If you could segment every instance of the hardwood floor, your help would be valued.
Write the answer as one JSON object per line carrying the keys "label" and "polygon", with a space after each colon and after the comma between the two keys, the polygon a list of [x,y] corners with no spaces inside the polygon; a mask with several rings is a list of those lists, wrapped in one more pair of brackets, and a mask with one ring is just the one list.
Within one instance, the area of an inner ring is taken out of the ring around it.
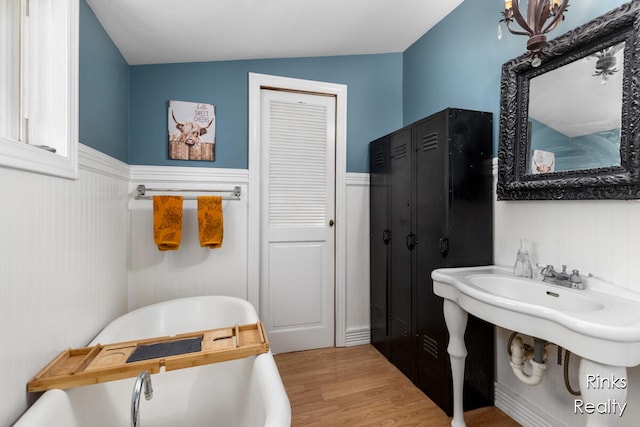
{"label": "hardwood floor", "polygon": [[[275,355],[275,359],[292,406],[292,427],[310,426],[315,427],[374,427],[417,426],[450,427],[450,418],[391,364],[371,344],[344,348],[331,348]],[[467,427],[514,427],[520,425],[497,408],[492,407],[466,412],[465,417]]]}

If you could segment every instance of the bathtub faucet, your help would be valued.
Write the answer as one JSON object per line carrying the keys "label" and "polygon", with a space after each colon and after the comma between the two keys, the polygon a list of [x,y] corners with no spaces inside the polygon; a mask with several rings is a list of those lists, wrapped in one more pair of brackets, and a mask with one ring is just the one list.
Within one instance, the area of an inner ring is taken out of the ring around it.
{"label": "bathtub faucet", "polygon": [[131,427],[138,427],[140,414],[139,415],[140,393],[141,395],[143,384],[144,386],[144,394],[146,400],[150,400],[153,396],[153,392],[151,380],[151,377],[148,371],[144,370],[138,376],[135,383],[132,395],[131,406]]}

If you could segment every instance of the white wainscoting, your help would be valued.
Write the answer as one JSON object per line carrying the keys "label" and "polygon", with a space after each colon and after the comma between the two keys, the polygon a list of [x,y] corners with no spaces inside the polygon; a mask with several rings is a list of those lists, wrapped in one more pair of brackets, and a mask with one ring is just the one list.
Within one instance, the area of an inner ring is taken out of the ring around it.
{"label": "white wainscoting", "polygon": [[[69,180],[0,167],[0,197],[2,204],[0,211],[0,339],[4,346],[13,350],[4,353],[0,394],[4,397],[0,410],[0,425],[11,425],[27,407],[26,382],[64,348],[83,346],[111,320],[129,310],[148,304],[173,298],[201,294],[221,294],[247,298],[247,218],[248,171],[242,170],[130,166],[81,144],[79,180]],[[225,234],[223,248],[215,250],[199,248],[195,201],[185,201],[182,245],[178,252],[159,252],[153,243],[152,226],[152,201],[132,199],[137,184],[178,188],[242,188],[242,200],[225,202]],[[345,345],[369,343],[369,187],[368,174],[349,173],[347,177],[346,312]]]}
{"label": "white wainscoting", "polygon": [[202,248],[199,244],[197,222],[197,201],[185,199],[183,207],[183,223],[182,240],[179,250],[162,252],[158,250],[153,239],[153,212],[151,200],[129,200],[131,226],[129,280],[129,310],[150,304],[175,298],[199,295],[226,295],[247,299],[247,210],[248,170],[210,168],[131,166],[131,193],[140,183],[149,187],[183,189],[232,189],[236,186],[241,186],[241,201],[223,201],[224,235],[222,247],[217,249]]}
{"label": "white wainscoting", "polygon": [[370,233],[369,220],[369,173],[348,173],[346,180],[346,221],[347,225],[346,242],[346,322],[345,345],[350,346],[370,343],[370,303],[369,237]]}
{"label": "white wainscoting", "polygon": [[[242,197],[240,201],[228,201],[224,210],[224,240],[222,248],[213,250],[201,248],[198,242],[196,208],[196,201],[184,201],[182,242],[179,251],[159,252],[153,241],[152,201],[129,199],[131,230],[129,280],[129,310],[149,304],[174,298],[207,294],[228,295],[248,299],[247,256],[248,250],[247,217],[248,171],[206,168],[131,166],[131,177],[130,190],[132,194],[139,183],[151,187],[192,189],[215,188],[232,189],[236,184],[242,187]],[[348,173],[347,178],[347,193],[346,310],[346,346],[369,343],[369,183],[368,174]]]}
{"label": "white wainscoting", "polygon": [[31,398],[26,392],[26,383],[41,369],[65,348],[84,346],[111,320],[127,311],[128,186],[129,174],[127,165],[88,147],[79,145],[79,179],[72,180],[0,167],[0,317],[0,341],[2,345],[0,393],[0,425],[11,425],[27,407]]}

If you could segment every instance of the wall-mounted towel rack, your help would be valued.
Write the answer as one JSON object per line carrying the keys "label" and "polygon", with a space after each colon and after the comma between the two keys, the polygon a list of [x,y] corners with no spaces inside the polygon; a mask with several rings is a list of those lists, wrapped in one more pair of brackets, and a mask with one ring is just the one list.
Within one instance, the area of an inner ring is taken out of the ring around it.
{"label": "wall-mounted towel rack", "polygon": [[[180,192],[217,193],[223,193],[222,198],[224,200],[240,200],[241,196],[241,186],[236,186],[231,190],[202,189],[184,189],[162,188],[149,188],[142,184],[137,186],[137,194],[135,197],[136,200],[151,200],[153,196],[147,196],[145,192]],[[191,196],[189,197],[185,197],[185,199],[195,199],[197,196]]]}

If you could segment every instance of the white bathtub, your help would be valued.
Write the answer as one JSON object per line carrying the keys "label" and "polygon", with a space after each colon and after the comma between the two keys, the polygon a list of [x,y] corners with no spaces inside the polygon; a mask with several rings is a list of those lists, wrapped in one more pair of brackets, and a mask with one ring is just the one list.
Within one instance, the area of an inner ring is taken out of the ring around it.
{"label": "white bathtub", "polygon": [[[249,427],[289,427],[291,417],[290,405],[272,354],[268,353],[231,361],[151,375],[154,395],[150,401],[140,400],[140,427],[174,426]],[[238,324],[256,323],[258,318],[253,306],[246,301],[237,298],[217,296],[205,296],[173,300],[148,306],[131,312],[115,320],[102,330],[89,345],[102,344],[211,329]],[[13,427],[43,426],[52,427],[102,427],[129,426],[131,396],[135,378],[128,379],[65,390],[46,391]]]}

